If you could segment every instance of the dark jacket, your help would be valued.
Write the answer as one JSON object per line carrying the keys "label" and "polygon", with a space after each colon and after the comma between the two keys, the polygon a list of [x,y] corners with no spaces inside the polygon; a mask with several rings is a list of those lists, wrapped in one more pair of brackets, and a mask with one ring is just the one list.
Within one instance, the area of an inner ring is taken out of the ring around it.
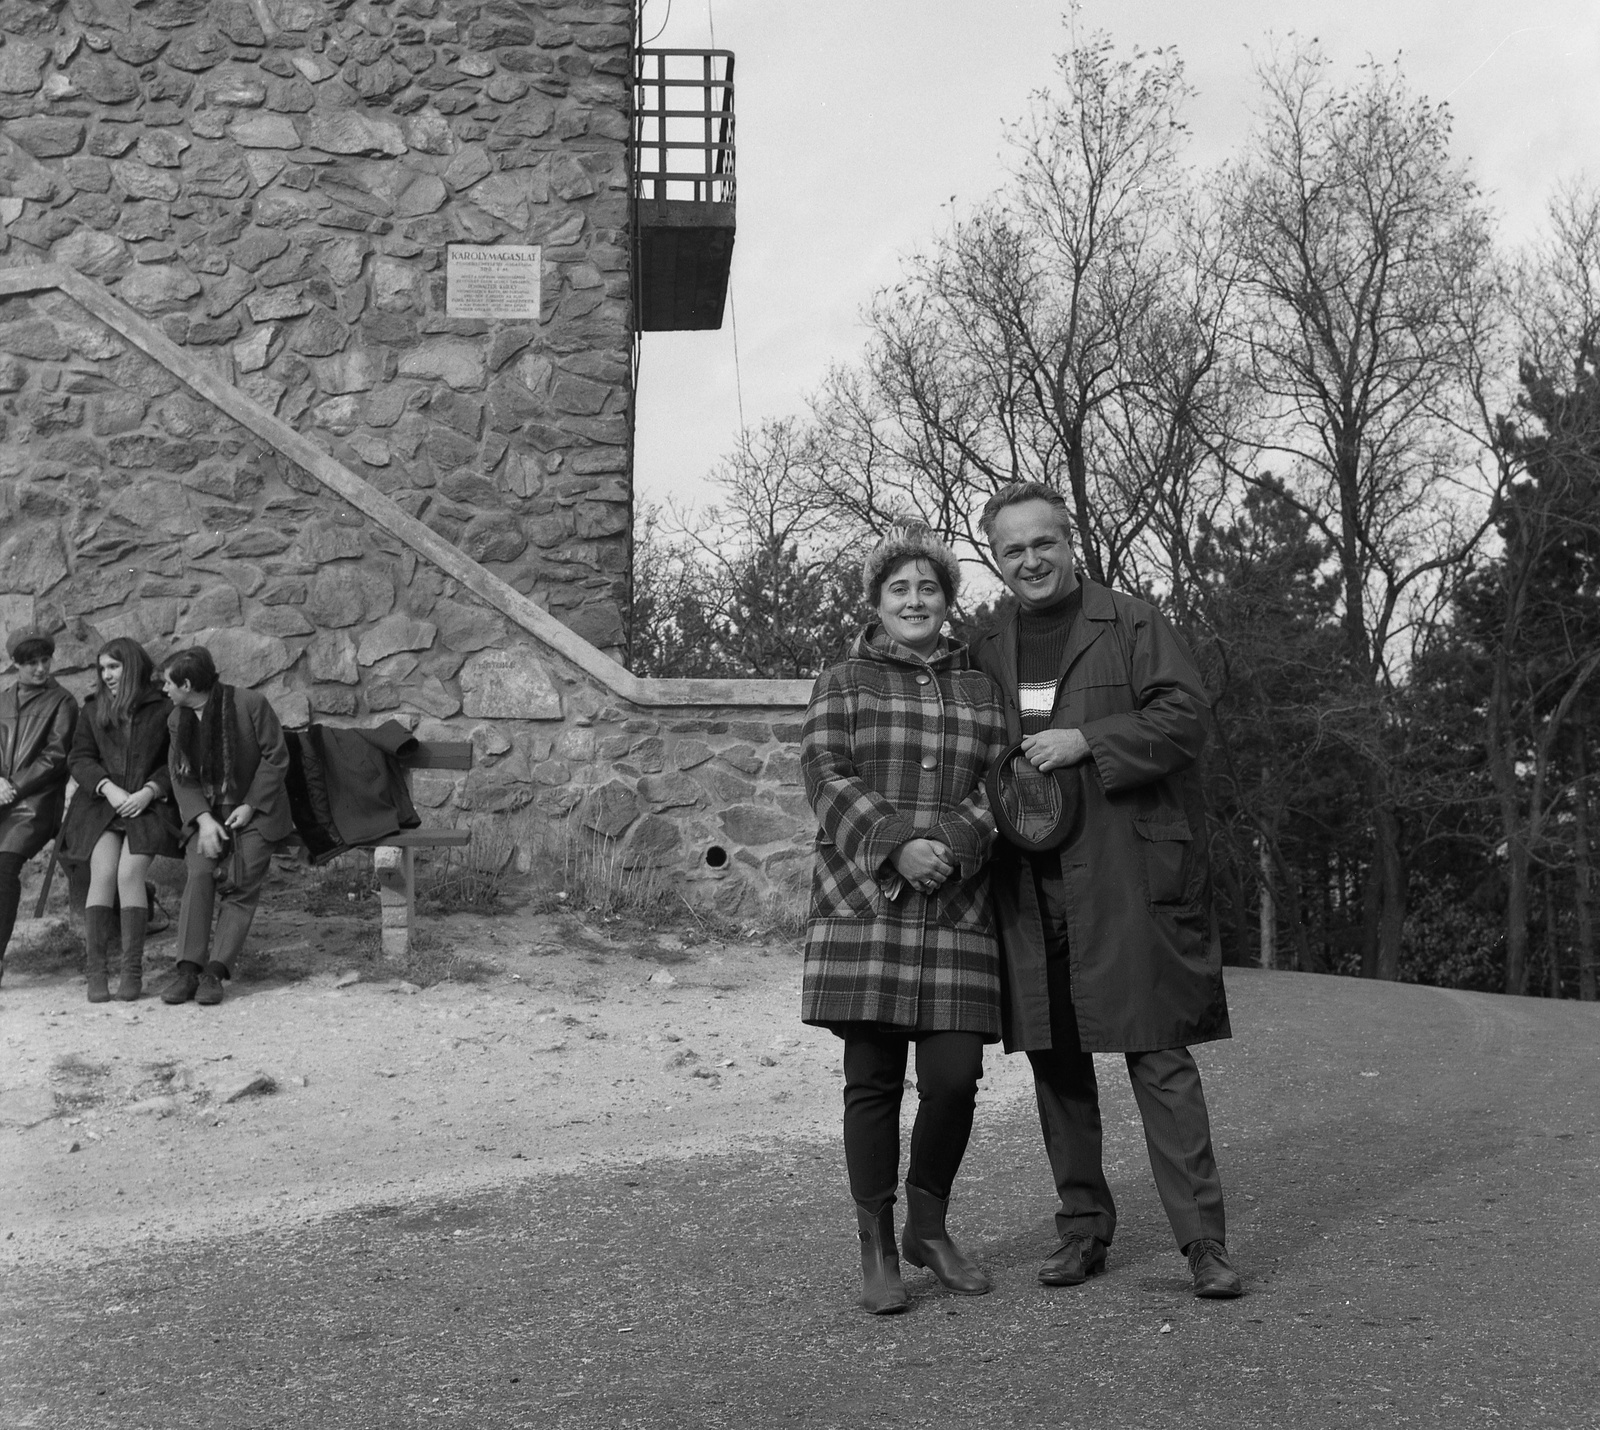
{"label": "dark jacket", "polygon": [[97,842],[117,817],[114,807],[96,791],[107,780],[131,794],[153,782],[160,794],[142,814],[124,822],[127,847],[133,854],[177,857],[180,852],[178,817],[167,767],[171,705],[158,688],[151,686],[142,692],[131,713],[131,722],[102,730],[95,718],[95,694],[88,697],[77,725],[69,759],[70,772],[77,786],[60,833],[59,849],[63,859],[88,860]]}
{"label": "dark jacket", "polygon": [[20,854],[29,859],[55,836],[60,826],[68,777],[68,756],[79,709],[74,698],[52,677],[41,687],[26,687],[17,682],[0,693],[0,774],[17,787],[17,800],[0,808],[0,853]]}
{"label": "dark jacket", "polygon": [[[278,717],[265,697],[250,689],[235,687],[236,778],[244,793],[241,801],[254,811],[251,826],[270,843],[288,838],[294,831],[285,785],[288,758],[284,735]],[[207,811],[220,819],[227,811],[209,805],[197,775],[185,768],[182,760],[174,756],[168,766],[185,840],[190,835],[200,814]],[[168,718],[169,737],[177,742],[179,709],[174,708]]]}
{"label": "dark jacket", "polygon": [[[995,835],[981,782],[984,769],[1003,750],[1003,719],[991,682],[969,667],[964,647],[947,649],[927,662],[872,628],[857,640],[848,659],[819,676],[802,729],[802,763],[806,792],[819,821],[802,990],[802,1021],[827,1026],[867,1020],[907,1029],[969,1031],[994,1040],[1000,1032],[998,958],[984,866]],[[918,835],[943,841],[959,861],[958,873],[927,897],[907,884],[888,860],[895,849]]]}
{"label": "dark jacket", "polygon": [[[1153,605],[1085,581],[1082,608],[1065,655],[1050,726],[1081,730],[1093,758],[1078,767],[1086,811],[1079,830],[1057,851],[1070,905],[1069,958],[1072,996],[1082,1046],[1087,1052],[1150,1051],[1231,1036],[1219,956],[1207,947],[1209,880],[1204,813],[1195,763],[1204,739],[1205,688],[1182,641]],[[1008,1051],[1049,1048],[1051,1043],[1043,929],[1029,855],[1002,841],[990,868],[1003,957],[1005,1043]],[[1001,689],[1010,739],[1021,739],[1016,613],[977,644],[976,660]]]}
{"label": "dark jacket", "polygon": [[420,824],[408,790],[399,758],[417,749],[417,741],[403,725],[391,720],[372,730],[319,725],[286,733],[290,763],[286,785],[295,827],[311,854],[313,864],[325,863],[349,847],[375,843]]}

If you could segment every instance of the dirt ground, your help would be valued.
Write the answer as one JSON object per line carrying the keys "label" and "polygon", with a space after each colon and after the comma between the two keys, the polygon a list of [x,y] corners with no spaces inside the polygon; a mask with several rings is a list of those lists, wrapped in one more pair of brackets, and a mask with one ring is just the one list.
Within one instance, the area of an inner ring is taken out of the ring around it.
{"label": "dirt ground", "polygon": [[[458,914],[420,919],[422,952],[407,969],[387,968],[378,956],[374,910],[328,908],[327,890],[282,874],[264,896],[247,955],[221,1007],[164,1006],[155,995],[165,979],[148,975],[141,1002],[88,1005],[77,955],[27,953],[52,943],[51,928],[20,922],[0,991],[0,1268],[79,1263],[199,1235],[291,1226],[374,1204],[396,1204],[516,1181],[611,1158],[694,1155],[833,1132],[839,1121],[838,1041],[798,1022],[800,946],[791,935],[713,936],[689,919],[664,928],[533,911],[533,901],[502,915]],[[984,1098],[1025,1096],[1027,1067],[993,1052]],[[171,931],[151,939],[149,967],[171,967]],[[273,1090],[240,1092],[264,1075]]]}

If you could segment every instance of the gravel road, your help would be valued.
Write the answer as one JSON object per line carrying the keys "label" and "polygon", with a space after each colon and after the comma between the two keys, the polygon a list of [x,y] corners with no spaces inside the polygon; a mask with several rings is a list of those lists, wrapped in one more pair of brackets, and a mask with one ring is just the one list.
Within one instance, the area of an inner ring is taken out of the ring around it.
{"label": "gravel road", "polygon": [[[349,1188],[326,1203],[302,1198],[291,1218],[211,1217],[193,1238],[129,1221],[95,1255],[38,1219],[4,1280],[0,1422],[10,1427],[555,1427],[1163,1427],[1600,1426],[1600,1060],[1600,1007],[1230,969],[1236,1039],[1200,1050],[1229,1201],[1230,1243],[1249,1292],[1236,1303],[1194,1302],[1151,1185],[1135,1111],[1117,1060],[1101,1060],[1110,1176],[1122,1214],[1108,1274],[1081,1288],[1045,1291],[1033,1276],[1051,1241],[1052,1193],[1020,1061],[993,1054],[975,1139],[952,1209],[952,1225],[997,1284],[986,1299],[955,1298],[915,1271],[911,1314],[879,1321],[856,1312],[853,1223],[834,1131],[838,1082],[826,1042],[781,1046],[772,1066],[740,1067],[744,1045],[675,1132],[662,1126],[684,1083],[669,1046],[604,1085],[609,1123],[587,1120],[543,1141],[548,1163],[472,1183],[383,1176],[383,1163],[352,1162]],[[793,968],[753,956],[721,998],[679,967],[675,1009],[637,1007],[632,1035],[591,1041],[610,1057],[676,1016],[691,1043],[713,1043],[696,998],[718,1003],[751,1051],[793,1035]],[[506,999],[499,988],[436,996]]]}

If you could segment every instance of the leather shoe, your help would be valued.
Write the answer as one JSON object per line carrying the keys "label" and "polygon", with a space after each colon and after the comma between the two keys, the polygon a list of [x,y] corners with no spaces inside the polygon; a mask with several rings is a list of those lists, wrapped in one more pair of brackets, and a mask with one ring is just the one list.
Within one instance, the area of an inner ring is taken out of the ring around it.
{"label": "leather shoe", "polygon": [[170,1005],[179,1005],[194,998],[201,979],[202,971],[198,964],[184,960],[178,964],[171,979],[161,995],[162,1001]]}
{"label": "leather shoe", "polygon": [[1081,1284],[1090,1277],[1105,1270],[1107,1244],[1093,1235],[1069,1236],[1045,1261],[1040,1268],[1038,1278],[1041,1284],[1049,1286],[1071,1286]]}
{"label": "leather shoe", "polygon": [[224,967],[213,960],[200,972],[195,993],[195,1003],[204,1006],[215,1006],[223,1001],[224,994],[221,980],[225,973]]}
{"label": "leather shoe", "polygon": [[1224,1245],[1214,1240],[1202,1239],[1192,1243],[1187,1249],[1187,1256],[1193,1280],[1193,1293],[1197,1298],[1216,1299],[1228,1299],[1240,1296],[1243,1290],[1241,1279],[1230,1263]]}

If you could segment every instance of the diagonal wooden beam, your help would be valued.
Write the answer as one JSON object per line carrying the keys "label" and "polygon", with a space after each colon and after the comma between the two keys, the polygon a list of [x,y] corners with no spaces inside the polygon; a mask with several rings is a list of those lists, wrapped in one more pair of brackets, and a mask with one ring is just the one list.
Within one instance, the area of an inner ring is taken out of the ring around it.
{"label": "diagonal wooden beam", "polygon": [[287,423],[267,411],[218,374],[207,361],[180,347],[100,284],[64,265],[40,265],[0,270],[0,296],[60,290],[203,397],[368,517],[375,525],[407,544],[421,557],[462,584],[543,644],[629,703],[648,708],[716,706],[797,710],[807,705],[813,683],[807,680],[653,679],[638,677],[560,622],[545,609],[461,552]]}

